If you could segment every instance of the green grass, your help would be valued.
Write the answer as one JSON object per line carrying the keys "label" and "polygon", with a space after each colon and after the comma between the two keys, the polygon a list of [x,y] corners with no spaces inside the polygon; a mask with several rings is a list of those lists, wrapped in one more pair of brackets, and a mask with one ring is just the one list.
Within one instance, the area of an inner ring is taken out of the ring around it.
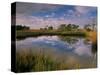
{"label": "green grass", "polygon": [[16,35],[17,33],[16,37],[18,38],[22,38],[35,36],[48,35],[57,35],[70,36],[86,36],[85,32],[81,32],[77,31],[78,32],[69,31],[65,32],[53,31],[34,31],[36,32],[32,31],[16,31]]}

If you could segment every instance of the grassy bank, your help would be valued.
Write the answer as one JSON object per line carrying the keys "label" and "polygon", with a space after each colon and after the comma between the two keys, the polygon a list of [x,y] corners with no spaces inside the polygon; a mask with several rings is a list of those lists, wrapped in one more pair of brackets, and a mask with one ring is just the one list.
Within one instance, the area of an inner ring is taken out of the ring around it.
{"label": "grassy bank", "polygon": [[16,31],[16,35],[17,33],[16,37],[18,38],[22,38],[35,36],[48,35],[57,35],[70,36],[85,36],[86,35],[85,32],[81,32],[77,31],[78,32],[68,31],[64,32],[54,31]]}

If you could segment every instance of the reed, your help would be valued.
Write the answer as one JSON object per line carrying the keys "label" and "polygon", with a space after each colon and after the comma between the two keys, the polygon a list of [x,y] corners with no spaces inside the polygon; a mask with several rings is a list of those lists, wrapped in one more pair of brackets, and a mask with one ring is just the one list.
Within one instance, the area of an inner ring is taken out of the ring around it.
{"label": "reed", "polygon": [[[49,50],[49,51],[38,50],[38,52],[36,49],[36,51],[25,49],[27,50],[18,50],[16,53],[16,71],[19,72],[28,72],[43,71],[49,71],[60,70],[64,70],[71,69],[72,64],[70,64],[66,62],[67,58],[66,57],[68,56],[64,56],[63,54],[63,56],[56,53],[56,54],[53,52]],[[74,65],[73,66],[72,68],[79,68],[79,64],[78,66]]]}

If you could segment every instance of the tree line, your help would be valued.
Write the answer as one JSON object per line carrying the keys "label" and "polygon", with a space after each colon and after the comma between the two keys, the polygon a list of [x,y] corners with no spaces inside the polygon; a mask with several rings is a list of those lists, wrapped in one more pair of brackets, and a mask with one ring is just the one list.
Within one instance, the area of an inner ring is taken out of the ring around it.
{"label": "tree line", "polygon": [[[76,31],[81,30],[79,25],[73,24],[62,24],[56,29],[59,31]],[[82,28],[87,31],[92,31],[96,30],[96,26],[97,25],[93,24],[89,25],[91,24],[87,24]],[[47,26],[43,28],[40,28],[40,30],[54,30],[54,27],[52,26]]]}
{"label": "tree line", "polygon": [[[57,29],[57,31],[76,31],[80,30],[79,25],[73,24],[61,24]],[[94,24],[92,25],[88,24],[84,26],[83,29],[87,31],[93,31],[97,28],[94,28],[97,26]],[[23,25],[12,25],[12,27],[15,26],[16,28],[16,30],[29,30],[30,28],[30,27]],[[48,31],[53,30],[54,30],[54,27],[52,26],[47,26],[43,28],[40,28],[40,30],[50,30]]]}
{"label": "tree line", "polygon": [[23,25],[11,25],[12,28],[16,28],[16,30],[29,30],[30,28],[30,27]]}

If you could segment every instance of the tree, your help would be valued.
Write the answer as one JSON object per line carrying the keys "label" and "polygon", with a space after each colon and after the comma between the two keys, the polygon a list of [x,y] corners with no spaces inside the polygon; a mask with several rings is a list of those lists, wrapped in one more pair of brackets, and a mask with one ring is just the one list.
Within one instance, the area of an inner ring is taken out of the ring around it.
{"label": "tree", "polygon": [[49,25],[48,30],[53,30],[53,28],[54,27],[50,26]]}
{"label": "tree", "polygon": [[70,24],[66,25],[67,24],[61,24],[58,29],[58,30],[65,31],[73,31],[78,29],[79,27],[79,26],[74,24]]}
{"label": "tree", "polygon": [[95,31],[97,26],[97,19],[93,18],[92,21],[92,30]]}
{"label": "tree", "polygon": [[46,26],[43,30],[47,30]]}
{"label": "tree", "polygon": [[88,24],[84,26],[84,29],[88,31],[89,31],[93,30],[91,29],[91,25]]}
{"label": "tree", "polygon": [[58,30],[63,31],[67,30],[66,29],[66,24],[61,24],[58,29]]}
{"label": "tree", "polygon": [[16,25],[16,30],[29,30],[30,28],[28,26]]}
{"label": "tree", "polygon": [[72,25],[70,24],[67,25],[67,30],[70,31],[72,30]]}
{"label": "tree", "polygon": [[80,27],[77,25],[73,24],[72,27],[75,31],[76,30]]}

